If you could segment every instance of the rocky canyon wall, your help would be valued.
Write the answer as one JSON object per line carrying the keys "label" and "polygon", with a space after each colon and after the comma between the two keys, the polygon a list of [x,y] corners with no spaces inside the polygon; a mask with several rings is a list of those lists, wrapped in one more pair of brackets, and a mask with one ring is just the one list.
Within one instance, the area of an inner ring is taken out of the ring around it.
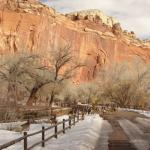
{"label": "rocky canyon wall", "polygon": [[48,52],[50,49],[58,47],[63,43],[71,43],[71,48],[73,53],[81,62],[85,62],[88,66],[80,69],[78,78],[78,82],[83,81],[89,80],[93,79],[96,75],[97,71],[102,66],[106,64],[110,64],[116,61],[129,60],[129,61],[135,58],[135,57],[139,57],[145,61],[148,61],[150,58],[150,43],[136,38],[134,32],[123,31],[118,22],[114,18],[106,16],[101,12],[97,10],[92,10],[77,12],[65,15],[57,12],[53,9],[46,6],[35,0],[0,0],[0,54],[1,56],[5,55],[9,53],[15,53],[23,51],[40,52]]}

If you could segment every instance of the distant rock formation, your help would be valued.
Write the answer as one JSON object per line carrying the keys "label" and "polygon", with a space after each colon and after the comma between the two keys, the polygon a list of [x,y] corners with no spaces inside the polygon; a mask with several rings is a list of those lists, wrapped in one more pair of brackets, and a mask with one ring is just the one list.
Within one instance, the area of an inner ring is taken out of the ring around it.
{"label": "distant rock formation", "polygon": [[68,17],[72,20],[74,21],[81,20],[90,20],[90,21],[98,23],[101,22],[106,25],[111,27],[115,24],[119,22],[114,18],[113,17],[109,17],[103,14],[104,13],[99,10],[91,9],[93,10],[86,10],[72,13],[65,15]]}
{"label": "distant rock formation", "polygon": [[117,23],[113,25],[112,28],[112,32],[118,37],[122,35],[122,30],[120,24],[121,23]]}

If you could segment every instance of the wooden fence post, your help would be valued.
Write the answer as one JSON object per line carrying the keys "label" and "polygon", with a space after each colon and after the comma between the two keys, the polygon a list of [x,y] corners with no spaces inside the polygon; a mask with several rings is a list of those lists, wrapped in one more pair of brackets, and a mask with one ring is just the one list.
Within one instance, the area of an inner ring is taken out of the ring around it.
{"label": "wooden fence post", "polygon": [[71,116],[69,116],[69,128],[71,128]]}
{"label": "wooden fence post", "polygon": [[75,121],[76,115],[74,115],[73,118],[73,123],[75,126]]}
{"label": "wooden fence post", "polygon": [[27,132],[24,132],[24,150],[27,150]]}
{"label": "wooden fence post", "polygon": [[84,120],[84,113],[82,113],[82,120]]}
{"label": "wooden fence post", "polygon": [[63,119],[63,132],[65,135],[65,119]]}
{"label": "wooden fence post", "polygon": [[77,115],[77,122],[79,122],[79,112]]}
{"label": "wooden fence post", "polygon": [[57,122],[55,122],[55,138],[57,138],[58,137],[57,132]]}
{"label": "wooden fence post", "polygon": [[45,127],[43,125],[42,130],[42,147],[45,147],[45,140],[44,142],[45,138]]}

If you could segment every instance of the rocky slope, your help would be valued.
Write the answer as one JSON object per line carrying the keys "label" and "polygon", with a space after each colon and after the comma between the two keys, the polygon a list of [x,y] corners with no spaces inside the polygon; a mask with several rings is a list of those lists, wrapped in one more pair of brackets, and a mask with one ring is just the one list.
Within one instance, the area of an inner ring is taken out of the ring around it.
{"label": "rocky slope", "polygon": [[150,43],[147,41],[142,41],[135,36],[134,32],[123,31],[119,23],[114,18],[106,16],[101,12],[97,10],[92,10],[77,12],[65,15],[61,14],[57,12],[53,9],[38,2],[38,0],[0,0],[0,56],[9,53],[13,53],[23,51],[31,51],[36,52],[43,51],[47,51],[50,49],[61,45],[61,43],[71,43],[72,47],[72,51],[77,58],[86,63],[88,67],[81,69],[79,75],[78,80],[89,80],[96,76],[97,70],[102,66],[106,64],[110,64],[115,61],[130,60],[134,59],[135,57],[139,57],[145,61],[150,60]]}

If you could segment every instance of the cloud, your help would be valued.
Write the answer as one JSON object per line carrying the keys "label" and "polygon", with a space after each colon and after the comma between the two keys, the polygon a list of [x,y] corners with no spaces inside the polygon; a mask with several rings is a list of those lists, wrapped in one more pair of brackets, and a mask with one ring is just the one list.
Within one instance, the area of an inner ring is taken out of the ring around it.
{"label": "cloud", "polygon": [[66,13],[80,10],[89,9],[99,9],[109,16],[112,16],[118,19],[120,22],[123,28],[128,30],[131,31],[135,31],[135,32],[139,37],[144,38],[150,37],[150,0],[42,0],[43,2],[52,7],[63,13]]}

